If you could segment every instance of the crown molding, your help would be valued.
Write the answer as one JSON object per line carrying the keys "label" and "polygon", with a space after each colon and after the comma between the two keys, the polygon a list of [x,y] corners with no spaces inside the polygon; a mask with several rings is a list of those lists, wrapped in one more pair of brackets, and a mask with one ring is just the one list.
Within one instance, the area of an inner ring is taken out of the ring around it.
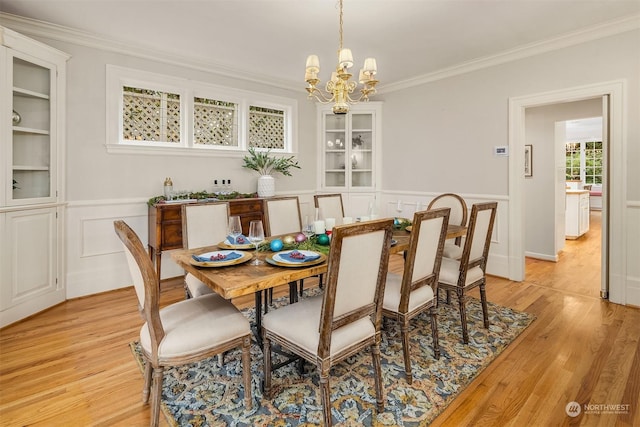
{"label": "crown molding", "polygon": [[542,41],[528,44],[498,54],[480,58],[420,76],[402,81],[388,84],[378,90],[379,94],[388,93],[417,86],[505,63],[514,61],[598,39],[609,37],[621,33],[640,29],[640,14],[611,21],[605,23],[575,31]]}
{"label": "crown molding", "polygon": [[161,51],[154,47],[141,44],[134,45],[130,42],[107,38],[88,32],[46,22],[23,17],[3,12],[0,12],[0,25],[6,26],[17,32],[33,37],[40,37],[115,53],[123,54],[206,72],[232,78],[258,83],[281,89],[291,90],[291,81],[281,80],[271,78],[226,66],[212,61],[203,61],[192,57]]}

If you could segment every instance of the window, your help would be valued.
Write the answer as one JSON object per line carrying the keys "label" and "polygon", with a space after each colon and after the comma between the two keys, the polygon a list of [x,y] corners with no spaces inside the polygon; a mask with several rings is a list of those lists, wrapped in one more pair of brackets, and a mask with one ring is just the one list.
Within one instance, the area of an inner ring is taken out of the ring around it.
{"label": "window", "polygon": [[180,123],[181,111],[179,94],[165,92],[132,87],[123,86],[123,117],[122,136],[123,140],[136,141],[162,141],[174,143],[180,143]]}
{"label": "window", "polygon": [[146,72],[107,65],[107,148],[109,152],[139,152],[165,155],[177,152],[188,155],[227,155],[232,151],[241,152],[251,147],[285,153],[295,152],[295,123],[297,116],[297,100],[251,92]]}
{"label": "window", "polygon": [[266,108],[255,106],[249,106],[249,147],[271,149],[284,149],[285,143],[284,139],[285,133],[284,121],[285,117],[285,111],[281,110]]}
{"label": "window", "polygon": [[194,131],[193,136],[195,145],[226,146],[238,146],[238,104],[232,102],[220,101],[206,98],[194,97]]}
{"label": "window", "polygon": [[566,143],[566,180],[579,180],[586,184],[602,184],[602,172],[603,160],[602,141],[592,141],[588,142],[570,142]]}

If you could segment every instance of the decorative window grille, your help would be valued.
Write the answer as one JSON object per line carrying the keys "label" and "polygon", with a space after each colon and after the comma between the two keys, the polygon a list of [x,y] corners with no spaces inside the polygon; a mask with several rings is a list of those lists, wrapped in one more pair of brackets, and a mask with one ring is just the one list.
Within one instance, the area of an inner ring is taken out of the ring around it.
{"label": "decorative window grille", "polygon": [[180,143],[180,122],[181,118],[180,103],[180,95],[171,93],[124,86],[123,91],[123,140]]}
{"label": "decorative window grille", "polygon": [[204,98],[194,97],[194,144],[217,146],[238,146],[238,104],[235,103]]}
{"label": "decorative window grille", "polygon": [[249,106],[249,136],[248,145],[249,147],[269,149],[285,149],[285,111],[254,106]]}

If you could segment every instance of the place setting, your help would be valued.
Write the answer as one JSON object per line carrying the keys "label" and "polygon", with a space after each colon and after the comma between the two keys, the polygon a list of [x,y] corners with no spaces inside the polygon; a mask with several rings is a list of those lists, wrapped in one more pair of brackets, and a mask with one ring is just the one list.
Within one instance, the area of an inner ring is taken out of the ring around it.
{"label": "place setting", "polygon": [[222,249],[250,250],[255,248],[254,244],[250,241],[248,237],[242,234],[242,228],[240,216],[229,216],[228,229],[228,235],[223,242],[218,243],[218,247]]}

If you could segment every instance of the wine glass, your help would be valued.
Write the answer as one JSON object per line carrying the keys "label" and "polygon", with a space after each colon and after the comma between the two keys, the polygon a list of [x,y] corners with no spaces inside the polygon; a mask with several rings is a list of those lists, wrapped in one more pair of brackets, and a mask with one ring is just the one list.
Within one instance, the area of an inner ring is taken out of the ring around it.
{"label": "wine glass", "polygon": [[252,220],[250,223],[248,239],[254,244],[256,251],[256,256],[252,262],[252,265],[261,265],[262,261],[259,260],[257,256],[257,250],[259,245],[265,238],[264,232],[263,225],[261,220]]}
{"label": "wine glass", "polygon": [[314,226],[314,222],[311,216],[309,215],[305,215],[301,232],[306,236],[307,240],[315,234]]}
{"label": "wine glass", "polygon": [[242,227],[241,222],[239,216],[230,216],[228,223],[228,231],[229,235],[233,238],[232,244],[237,244],[237,239],[242,233]]}

